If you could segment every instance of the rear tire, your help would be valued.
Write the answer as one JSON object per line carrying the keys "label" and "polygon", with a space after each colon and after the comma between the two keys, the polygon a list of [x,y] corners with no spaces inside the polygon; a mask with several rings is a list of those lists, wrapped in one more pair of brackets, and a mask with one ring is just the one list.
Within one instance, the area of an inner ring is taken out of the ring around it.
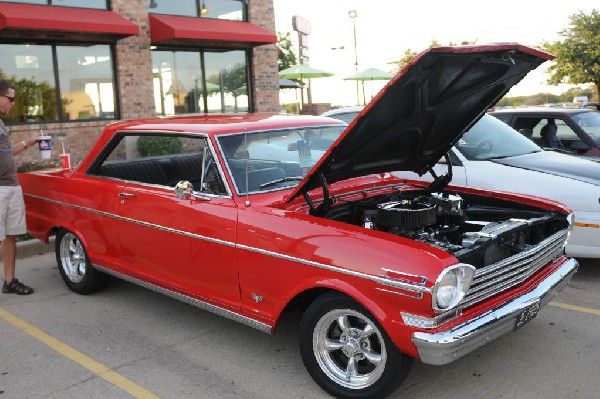
{"label": "rear tire", "polygon": [[376,319],[362,306],[351,298],[337,292],[324,295],[311,304],[303,316],[300,327],[300,350],[304,364],[308,372],[319,386],[334,397],[360,399],[385,397],[395,390],[407,377],[413,363],[413,359],[399,351]]}
{"label": "rear tire", "polygon": [[65,229],[61,229],[58,233],[55,242],[55,248],[56,258],[61,276],[68,287],[73,291],[79,294],[88,294],[104,288],[108,282],[109,276],[93,268],[86,251],[80,239],[73,233]]}

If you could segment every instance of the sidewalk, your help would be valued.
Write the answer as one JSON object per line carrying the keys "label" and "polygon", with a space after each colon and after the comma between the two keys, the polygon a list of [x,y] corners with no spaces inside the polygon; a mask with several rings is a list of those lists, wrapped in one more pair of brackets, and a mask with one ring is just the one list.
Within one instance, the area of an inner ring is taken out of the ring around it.
{"label": "sidewalk", "polygon": [[50,239],[50,244],[46,244],[41,241],[37,239],[32,239],[25,241],[17,242],[17,259],[21,259],[28,258],[35,255],[39,255],[55,251],[54,250],[54,241],[55,237],[53,235]]}

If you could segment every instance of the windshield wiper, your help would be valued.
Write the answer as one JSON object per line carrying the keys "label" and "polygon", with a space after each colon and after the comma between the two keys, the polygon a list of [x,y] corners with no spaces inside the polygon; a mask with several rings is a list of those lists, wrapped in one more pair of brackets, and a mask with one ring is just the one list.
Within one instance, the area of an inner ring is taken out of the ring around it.
{"label": "windshield wiper", "polygon": [[301,176],[292,176],[290,177],[286,177],[279,179],[273,180],[262,184],[258,187],[261,189],[278,184],[283,182],[292,181],[300,181],[304,178]]}

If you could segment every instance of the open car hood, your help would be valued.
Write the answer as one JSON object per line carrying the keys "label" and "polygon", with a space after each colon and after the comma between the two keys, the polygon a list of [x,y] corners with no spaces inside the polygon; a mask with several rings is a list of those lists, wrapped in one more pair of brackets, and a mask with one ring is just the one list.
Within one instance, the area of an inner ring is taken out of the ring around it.
{"label": "open car hood", "polygon": [[442,157],[476,121],[529,72],[547,60],[553,59],[552,55],[514,43],[503,44],[431,48],[421,53],[403,68],[378,94],[353,121],[325,154],[306,175],[287,200],[292,199],[317,187],[323,187],[334,182],[369,174],[396,171],[412,171],[422,175]]}

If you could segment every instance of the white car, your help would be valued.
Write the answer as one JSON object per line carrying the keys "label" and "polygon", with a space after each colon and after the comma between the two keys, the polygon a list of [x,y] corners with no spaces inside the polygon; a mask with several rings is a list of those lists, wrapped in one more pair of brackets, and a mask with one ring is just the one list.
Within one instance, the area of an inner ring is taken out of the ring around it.
{"label": "white car", "polygon": [[[433,169],[438,181],[450,171],[451,184],[456,185],[528,194],[552,199],[565,204],[573,210],[575,215],[575,226],[565,251],[568,256],[584,258],[600,258],[600,163],[552,151],[546,151],[510,127],[490,115],[485,116],[466,132],[450,151],[447,159],[441,159]],[[434,177],[425,171],[422,176],[409,172],[394,172],[398,176],[414,179],[433,181]],[[328,116],[335,117],[335,113],[330,112]],[[345,115],[347,110],[340,109]]]}

